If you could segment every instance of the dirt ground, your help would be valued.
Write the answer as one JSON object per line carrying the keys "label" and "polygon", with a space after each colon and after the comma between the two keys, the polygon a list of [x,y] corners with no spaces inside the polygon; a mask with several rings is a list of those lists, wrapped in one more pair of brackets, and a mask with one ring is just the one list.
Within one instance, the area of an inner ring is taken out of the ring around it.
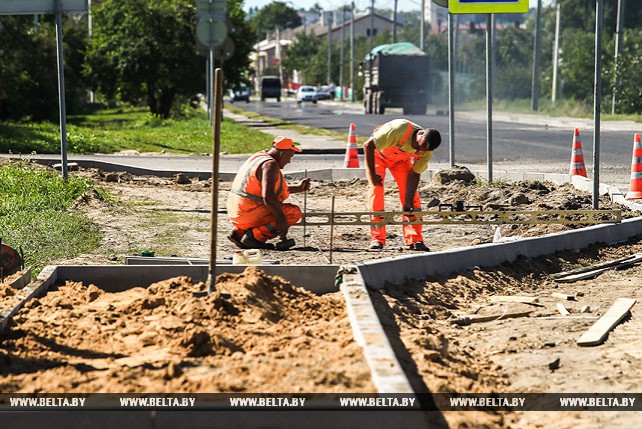
{"label": "dirt ground", "polygon": [[[156,256],[172,256],[209,258],[209,212],[211,205],[208,181],[195,179],[179,185],[174,179],[138,177],[125,173],[101,173],[97,169],[79,173],[91,177],[106,186],[110,194],[122,203],[115,204],[101,200],[97,194],[90,194],[77,202],[76,207],[85,212],[106,233],[100,250],[91,255],[83,255],[63,263],[122,263],[124,256],[138,254],[146,250],[155,252]],[[445,173],[432,182],[420,186],[419,192],[425,209],[426,204],[436,198],[445,205],[464,200],[465,207],[478,206],[484,209],[543,210],[575,210],[592,208],[591,195],[577,190],[569,184],[559,185],[550,182],[528,181],[511,184],[501,182],[490,186],[473,182],[473,175],[465,175],[466,171],[454,170],[452,174]],[[303,226],[295,225],[288,235],[296,240],[297,245],[292,252],[264,251],[264,259],[276,260],[286,264],[343,264],[404,255],[410,252],[404,245],[400,226],[387,226],[387,246],[381,251],[367,251],[370,241],[368,226],[335,226],[331,240],[329,226],[307,226],[305,238]],[[334,182],[314,181],[308,194],[292,194],[288,201],[305,208],[307,213],[331,211],[333,195],[336,211],[368,211],[367,202],[368,185],[365,180],[354,179]],[[424,225],[424,241],[433,251],[492,242],[497,232],[497,225]],[[219,259],[230,258],[236,247],[225,237],[231,232],[231,225],[225,215],[226,202],[230,184],[222,181],[219,185],[217,255]],[[551,225],[501,225],[500,236],[535,236],[580,226]],[[390,211],[400,211],[399,195],[389,182],[386,187],[386,208]],[[607,197],[601,197],[600,209],[622,209],[624,218],[633,216],[628,208],[612,204]],[[466,181],[451,179],[462,176]]]}
{"label": "dirt ground", "polygon": [[[639,393],[642,382],[642,339],[639,335],[642,329],[642,311],[639,304],[632,309],[632,316],[612,331],[603,345],[592,347],[579,347],[575,341],[619,298],[642,298],[642,287],[639,282],[642,268],[639,264],[620,271],[610,270],[596,278],[569,283],[557,283],[548,276],[553,273],[615,259],[642,251],[642,242],[635,241],[613,247],[593,247],[581,253],[563,252],[533,260],[524,259],[489,269],[473,269],[453,276],[431,278],[424,281],[410,281],[402,285],[389,285],[381,292],[371,293],[379,314],[390,335],[400,338],[411,360],[401,364],[407,369],[417,391],[443,392],[560,393],[580,392]],[[563,413],[526,412],[505,415],[477,413],[474,427],[603,428],[636,428],[641,413],[625,412],[569,412]],[[493,315],[532,311],[529,316],[461,326],[451,323],[461,314]],[[522,295],[539,298],[538,305],[515,303],[493,303],[489,298],[494,295]],[[452,427],[469,427],[471,413],[444,413]],[[575,296],[573,301],[564,301],[551,296],[554,291]],[[571,314],[565,317],[555,307],[560,302]],[[559,369],[548,368],[559,358]],[[585,305],[591,308],[585,313],[580,312]]]}
{"label": "dirt ground", "polygon": [[204,297],[195,297],[193,292],[205,289],[203,284],[193,285],[189,278],[181,277],[117,293],[106,292],[93,285],[69,282],[50,291],[43,298],[31,300],[14,319],[15,323],[4,336],[0,350],[0,392],[336,392],[373,392],[369,370],[360,347],[354,342],[341,293],[317,296],[278,277],[270,276],[251,266],[240,275],[226,274],[218,277],[217,293]]}
{"label": "dirt ground", "polygon": [[[639,392],[641,377],[640,304],[634,307],[631,318],[617,327],[601,347],[579,348],[575,340],[619,297],[642,298],[639,266],[570,284],[556,284],[548,274],[642,252],[642,244],[636,241],[608,247],[596,247],[580,252],[567,252],[531,260],[522,259],[495,268],[469,270],[452,276],[410,281],[402,285],[392,285],[370,294],[398,355],[416,391],[445,392]],[[194,180],[181,184],[169,179],[134,177],[126,173],[106,175],[95,170],[80,172],[97,180],[119,201],[103,201],[97,193],[85,195],[75,206],[101,227],[105,237],[98,251],[58,263],[122,264],[124,257],[148,250],[159,256],[208,257],[210,195],[208,181]],[[163,370],[136,366],[136,352],[133,356],[133,369],[127,364],[132,348],[117,353],[107,342],[94,358],[108,367],[101,372],[115,374],[114,365],[128,370],[115,381],[135,389],[146,387],[150,372],[162,373],[167,392],[179,386],[207,390],[277,391],[289,383],[263,384],[271,378],[254,380],[253,354],[236,352],[235,346],[247,351],[264,339],[253,331],[241,329],[229,339],[208,324],[188,338],[177,332],[153,347],[167,356],[162,359]],[[359,349],[344,335],[350,331],[339,296],[311,297],[299,291],[296,300],[302,304],[269,325],[282,334],[276,341],[291,342],[292,348],[264,362],[279,373],[285,363],[300,362],[334,352],[318,350],[329,342],[338,346],[343,367],[330,376],[306,375],[300,391],[372,391]],[[145,323],[166,334],[177,330],[178,314],[170,316],[179,298],[172,292],[161,305],[149,297],[150,293],[138,288],[115,297],[95,291],[89,286],[69,284],[43,299],[41,305],[83,321],[77,328],[105,339],[114,332],[97,332],[93,317],[106,317],[107,326],[119,326],[116,309],[129,308],[136,321],[128,331],[120,332],[119,348],[151,341]],[[470,182],[449,181],[447,177],[420,186],[423,205],[435,198],[449,204],[458,201],[488,209],[551,210],[591,209],[591,196],[570,186],[536,181],[488,185]],[[305,239],[302,226],[290,230],[298,245],[289,252],[266,251],[263,257],[287,264],[340,264],[406,255],[399,226],[388,227],[388,242],[384,251],[368,252],[369,236],[367,226],[335,226],[331,254],[329,226],[308,227]],[[444,415],[450,427],[561,428],[633,427],[640,417],[634,413],[448,413]],[[332,182],[315,181],[307,196],[307,211],[330,211],[334,195],[336,211],[367,211],[367,183],[363,180]],[[433,251],[492,242],[498,228],[488,225],[437,225],[424,227],[425,242]],[[92,372],[78,366],[48,369],[49,377],[5,375],[0,388],[19,390],[29,385],[65,390],[83,388],[62,382],[62,373],[69,370],[84,378],[83,386],[97,386],[106,381],[90,381]],[[199,359],[213,366],[225,357],[234,361],[235,372],[221,384],[206,386],[199,381],[202,375],[176,364],[179,359]],[[41,336],[44,323],[22,316],[19,327],[33,332],[9,339],[12,348],[24,351],[29,340],[51,354],[41,362],[23,358],[19,365],[36,365],[52,361],[60,351],[47,350],[50,344]],[[522,309],[534,310],[529,317],[458,326],[451,323],[459,314],[495,314]],[[571,226],[551,225],[501,226],[501,236],[532,236],[565,230]],[[234,247],[225,237],[232,227],[221,212],[218,225],[217,258],[231,257]],[[538,296],[540,305],[490,303],[490,295],[519,295]],[[189,357],[189,347],[206,337],[206,344],[219,344],[223,354]],[[561,319],[551,292],[573,293],[577,300],[563,302],[572,315]],[[387,210],[399,210],[398,194],[388,185],[386,198]],[[189,300],[192,286],[182,280],[174,280],[183,300]],[[220,183],[219,208],[224,209],[230,183]],[[237,308],[259,317],[262,308],[239,303]],[[225,307],[205,315],[210,320],[224,320]],[[601,208],[621,208],[625,218],[634,214],[601,198]],[[311,337],[302,326],[303,320],[316,324]],[[289,201],[304,206],[304,195],[294,194]],[[143,304],[153,307],[136,314],[130,309]],[[551,371],[548,364],[560,358],[560,368]],[[84,351],[89,344],[64,344]],[[73,308],[58,308],[74,298]],[[77,305],[84,305],[89,315],[75,309]],[[590,313],[578,313],[583,306],[590,306]],[[311,309],[304,306],[315,302],[322,307]],[[163,283],[152,288],[166,290]],[[226,322],[225,329],[235,326]]]}

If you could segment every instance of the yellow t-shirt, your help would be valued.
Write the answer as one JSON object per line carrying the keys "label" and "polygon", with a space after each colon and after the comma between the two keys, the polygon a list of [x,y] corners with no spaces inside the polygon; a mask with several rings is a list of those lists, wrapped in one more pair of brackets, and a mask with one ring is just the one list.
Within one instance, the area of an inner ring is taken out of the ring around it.
{"label": "yellow t-shirt", "polygon": [[[395,119],[384,124],[373,133],[373,138],[376,149],[381,150],[392,147],[398,147],[401,151],[410,155],[417,155],[419,152],[412,147],[412,138],[415,132],[423,127],[404,119]],[[416,157],[413,164],[413,171],[419,174],[426,170],[428,163],[432,156],[433,151],[425,151]],[[401,142],[408,130],[408,123],[412,129],[405,141],[399,146]]]}

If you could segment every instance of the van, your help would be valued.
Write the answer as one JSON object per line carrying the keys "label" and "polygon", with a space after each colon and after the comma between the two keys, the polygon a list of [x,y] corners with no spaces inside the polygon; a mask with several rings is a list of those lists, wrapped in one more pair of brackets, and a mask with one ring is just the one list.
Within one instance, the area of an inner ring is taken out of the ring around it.
{"label": "van", "polygon": [[264,76],[261,80],[261,84],[260,91],[261,101],[265,101],[266,98],[276,98],[278,103],[281,99],[282,84],[280,78],[275,76]]}

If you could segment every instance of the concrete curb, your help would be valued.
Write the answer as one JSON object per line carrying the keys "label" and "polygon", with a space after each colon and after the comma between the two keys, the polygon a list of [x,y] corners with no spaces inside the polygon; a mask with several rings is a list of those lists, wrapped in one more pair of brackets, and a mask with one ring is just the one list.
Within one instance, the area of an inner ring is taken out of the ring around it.
{"label": "concrete curb", "polygon": [[372,379],[378,392],[402,394],[414,393],[404,372],[395,355],[377,315],[362,277],[354,266],[342,269],[349,272],[339,272],[343,277],[340,289],[344,296],[350,321],[355,339],[362,348],[371,371]]}

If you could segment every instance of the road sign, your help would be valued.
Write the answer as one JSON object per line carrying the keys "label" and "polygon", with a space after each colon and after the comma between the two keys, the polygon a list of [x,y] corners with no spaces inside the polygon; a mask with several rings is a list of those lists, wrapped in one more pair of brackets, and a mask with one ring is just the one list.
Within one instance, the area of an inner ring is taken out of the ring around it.
{"label": "road sign", "polygon": [[440,6],[448,8],[448,0],[432,0],[433,2],[434,3]]}
{"label": "road sign", "polygon": [[209,15],[216,14],[227,15],[227,0],[196,0],[196,6],[198,11],[200,15]]}
{"label": "road sign", "polygon": [[52,14],[57,12],[56,3],[60,1],[60,12],[64,13],[73,12],[88,12],[88,0],[1,0],[0,3],[0,15],[9,14],[15,15],[26,14]]}
{"label": "road sign", "polygon": [[481,14],[504,13],[527,13],[529,6],[529,0],[448,0],[449,12],[456,14]]}
{"label": "road sign", "polygon": [[200,20],[197,25],[196,32],[198,40],[209,47],[215,47],[221,45],[225,40],[227,36],[227,27],[224,18],[223,19],[217,16],[209,15]]}

